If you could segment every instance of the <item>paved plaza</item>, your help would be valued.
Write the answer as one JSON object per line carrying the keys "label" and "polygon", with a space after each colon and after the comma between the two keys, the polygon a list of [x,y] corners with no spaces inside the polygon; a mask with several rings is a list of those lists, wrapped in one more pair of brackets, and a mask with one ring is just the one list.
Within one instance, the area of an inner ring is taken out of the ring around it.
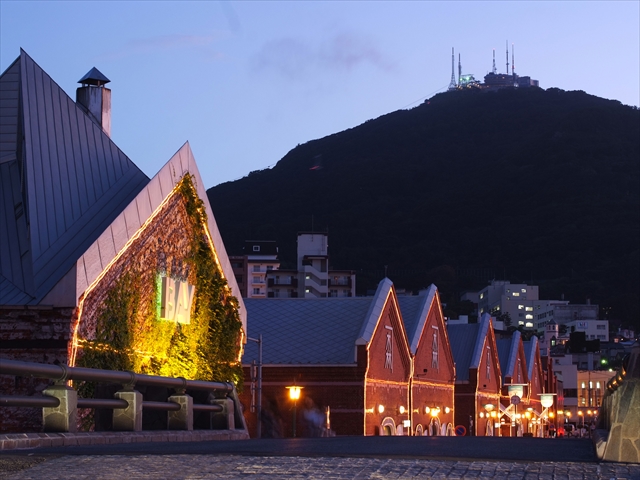
{"label": "paved plaza", "polygon": [[3,452],[0,456],[0,478],[13,480],[40,479],[173,479],[241,478],[272,479],[405,479],[409,478],[494,479],[604,479],[640,479],[640,464],[600,463],[595,460],[590,442],[583,440],[523,439],[466,437],[462,438],[444,437],[421,438],[409,437],[343,437],[331,439],[298,439],[227,441],[180,443],[165,442],[44,448]]}
{"label": "paved plaza", "polygon": [[416,478],[423,479],[438,478],[461,479],[583,479],[587,480],[604,479],[640,479],[640,467],[620,464],[475,461],[446,461],[429,459],[316,457],[205,455],[139,455],[131,456],[113,455],[101,456],[64,456],[43,461],[30,468],[1,476],[6,479],[19,480],[58,479],[62,480],[91,479],[166,479],[252,478],[261,479],[401,479]]}

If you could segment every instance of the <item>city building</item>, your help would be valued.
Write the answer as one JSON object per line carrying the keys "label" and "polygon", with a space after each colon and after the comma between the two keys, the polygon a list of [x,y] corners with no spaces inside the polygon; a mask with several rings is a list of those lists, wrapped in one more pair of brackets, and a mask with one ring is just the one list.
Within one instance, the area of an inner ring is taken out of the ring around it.
{"label": "city building", "polygon": [[[374,297],[328,298],[276,298],[268,300],[246,299],[245,303],[250,319],[248,337],[262,340],[262,363],[261,428],[262,436],[304,436],[327,433],[324,429],[329,419],[331,432],[340,435],[410,435],[411,424],[409,383],[412,369],[410,348],[392,281],[385,279],[379,283]],[[245,377],[245,389],[241,396],[250,433],[255,436],[257,431],[257,399],[252,394],[252,364],[260,361],[259,348],[255,342],[248,342],[242,360]],[[299,401],[290,399],[288,387],[301,388]],[[319,425],[311,424],[313,418],[319,421]]]}
{"label": "city building", "polygon": [[266,298],[268,294],[267,281],[267,274],[273,270],[278,270],[280,263],[278,257],[278,248],[275,241],[246,241],[243,249],[244,254],[240,256],[230,256],[230,260],[238,286],[244,298]]}
{"label": "city building", "polygon": [[461,325],[451,325],[447,327],[452,351],[456,366],[456,377],[454,394],[455,398],[455,425],[464,426],[468,435],[489,436],[493,435],[496,423],[499,424],[502,378],[496,341],[490,315],[486,314],[481,317],[480,323]]}
{"label": "city building", "polygon": [[245,298],[322,298],[331,297],[336,298],[355,297],[355,272],[348,270],[335,270],[329,266],[328,237],[326,233],[309,233],[303,232],[298,234],[297,245],[297,269],[280,269],[280,262],[278,258],[278,249],[274,241],[246,241],[243,256],[232,256],[231,260],[237,281]]}
{"label": "city building", "polygon": [[453,428],[455,366],[438,291],[434,284],[422,291],[416,296],[399,296],[398,300],[408,337],[413,363],[411,382],[411,394],[410,401],[411,423],[414,435],[450,435]]}
{"label": "city building", "polygon": [[[91,357],[106,360],[100,368],[113,367],[116,357],[136,371],[155,374],[161,365],[165,374],[190,378],[201,375],[197,347],[187,350],[179,357],[184,370],[175,363],[171,348],[171,339],[199,340],[207,344],[213,340],[194,331],[203,319],[190,308],[200,302],[221,305],[220,317],[238,331],[224,365],[238,359],[242,333],[247,330],[245,309],[194,158],[188,143],[184,144],[151,180],[111,140],[111,90],[104,86],[110,81],[95,68],[82,78],[74,102],[28,54],[21,50],[20,55],[0,76],[0,231],[0,337],[3,358],[92,368]],[[42,429],[41,411],[9,408],[2,411],[3,431],[11,431],[12,425],[19,425],[22,431]],[[39,395],[49,382],[45,380],[2,375],[0,390],[11,395]],[[167,342],[160,345],[145,334],[161,329]],[[215,278],[202,279],[198,272],[203,264]],[[216,288],[201,288],[203,280]],[[197,253],[199,263],[191,261]]]}
{"label": "city building", "polygon": [[[355,272],[347,270],[334,270],[329,266],[328,243],[328,237],[327,233],[307,232],[300,232],[297,238],[297,270],[286,270],[272,271],[267,273],[268,287],[268,297],[273,298],[288,298],[294,296],[301,298],[323,298],[327,297],[342,298],[355,296]],[[297,283],[297,290],[293,288],[292,283]]]}

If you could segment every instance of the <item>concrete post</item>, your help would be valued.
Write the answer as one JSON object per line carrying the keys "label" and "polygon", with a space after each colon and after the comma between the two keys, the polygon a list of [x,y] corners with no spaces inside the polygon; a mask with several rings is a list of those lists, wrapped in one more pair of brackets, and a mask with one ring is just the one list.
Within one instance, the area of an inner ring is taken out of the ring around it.
{"label": "concrete post", "polygon": [[223,408],[222,412],[217,412],[212,415],[212,429],[235,429],[234,408],[234,403],[232,399],[228,398],[222,399],[212,399],[213,404],[221,405]]}
{"label": "concrete post", "polygon": [[140,392],[133,390],[123,390],[115,393],[114,398],[126,400],[129,404],[126,409],[113,409],[113,429],[121,431],[142,431],[142,409],[143,397]]}
{"label": "concrete post", "polygon": [[53,385],[43,391],[43,395],[51,396],[59,399],[60,403],[59,407],[43,407],[43,426],[45,432],[77,432],[77,392],[72,388],[65,385]]}
{"label": "concrete post", "polygon": [[184,394],[177,394],[169,397],[169,402],[178,403],[181,407],[181,409],[177,411],[168,411],[168,430],[193,430],[193,399],[190,395]]}

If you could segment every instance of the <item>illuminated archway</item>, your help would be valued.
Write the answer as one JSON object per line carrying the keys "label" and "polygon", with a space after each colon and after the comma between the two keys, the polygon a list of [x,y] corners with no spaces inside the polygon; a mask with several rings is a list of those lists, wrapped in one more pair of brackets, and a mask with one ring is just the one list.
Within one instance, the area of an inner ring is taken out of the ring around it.
{"label": "illuminated archway", "polygon": [[390,417],[385,417],[382,422],[381,424],[380,431],[382,436],[395,436],[396,428],[396,426],[394,420]]}

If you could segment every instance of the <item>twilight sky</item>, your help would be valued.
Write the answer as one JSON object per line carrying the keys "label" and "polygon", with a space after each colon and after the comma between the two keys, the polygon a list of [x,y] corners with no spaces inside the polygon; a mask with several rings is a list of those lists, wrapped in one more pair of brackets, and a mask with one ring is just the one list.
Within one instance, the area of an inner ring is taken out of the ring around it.
{"label": "twilight sky", "polygon": [[207,1],[0,1],[0,71],[4,71],[24,50],[74,99],[78,79],[95,66],[112,81],[112,139],[151,178],[188,139],[207,188],[271,166],[296,145],[347,129],[395,110],[413,107],[448,87],[451,75],[451,48],[462,55],[463,73],[472,73],[480,80],[491,68],[494,47],[498,72],[505,72],[505,43],[514,44],[516,73],[538,79],[541,87],[578,90],[638,107],[640,100],[640,1],[468,1]]}

